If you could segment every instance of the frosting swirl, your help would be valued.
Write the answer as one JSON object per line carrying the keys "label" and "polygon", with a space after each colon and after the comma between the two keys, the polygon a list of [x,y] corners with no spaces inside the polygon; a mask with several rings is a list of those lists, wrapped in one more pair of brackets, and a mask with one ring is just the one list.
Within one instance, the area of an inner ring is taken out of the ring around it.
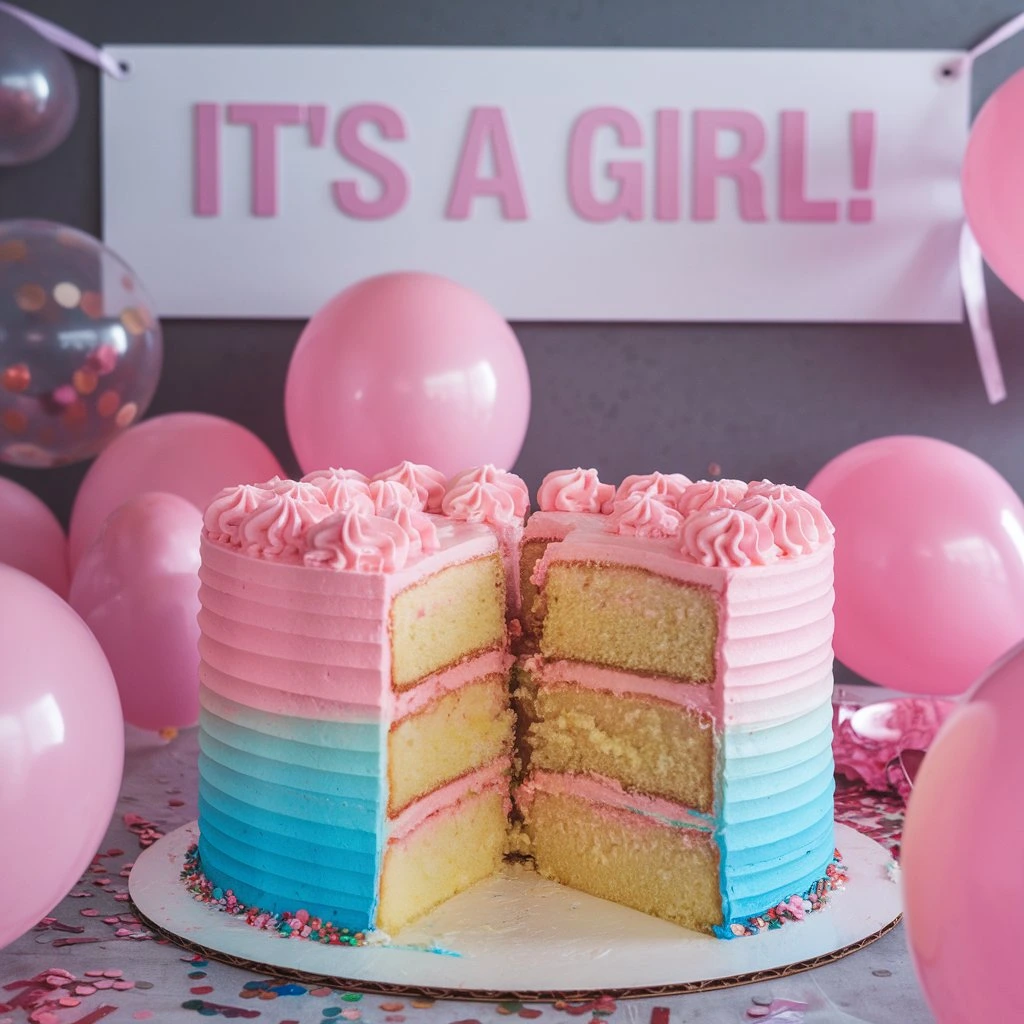
{"label": "frosting swirl", "polygon": [[410,538],[399,524],[389,519],[374,515],[366,515],[356,511],[332,513],[308,529],[303,561],[306,566],[369,573],[392,573],[404,567],[410,554]]}
{"label": "frosting swirl", "polygon": [[430,513],[440,512],[447,484],[444,474],[428,465],[418,464],[405,460],[396,466],[375,475],[372,481],[394,481],[407,487],[417,498],[422,509]]}
{"label": "frosting swirl", "polygon": [[391,480],[372,480],[368,486],[368,493],[373,503],[374,511],[378,514],[385,508],[395,505],[402,505],[420,510],[421,506],[419,500],[409,488],[399,482]]}
{"label": "frosting swirl", "polygon": [[780,553],[769,527],[746,512],[733,508],[719,508],[692,512],[683,521],[681,533],[681,551],[684,556],[701,565],[712,567],[735,568],[770,564],[778,559]]}
{"label": "frosting swirl", "polygon": [[546,475],[537,493],[538,506],[542,512],[607,513],[611,511],[615,495],[615,485],[601,483],[596,469],[576,469],[554,471]]}
{"label": "frosting swirl", "polygon": [[354,510],[367,514],[374,514],[374,505],[367,484],[354,478],[322,478],[318,484],[332,510],[338,512]]}
{"label": "frosting swirl", "polygon": [[747,488],[747,497],[760,496],[768,497],[776,501],[793,501],[805,506],[814,511],[815,522],[819,529],[827,531],[830,535],[834,533],[834,527],[817,499],[808,492],[792,485],[786,484],[776,484],[766,479],[750,483]]}
{"label": "frosting swirl", "polygon": [[467,478],[448,490],[443,500],[443,512],[452,519],[473,523],[486,523],[497,526],[511,526],[522,522],[521,516],[517,515],[515,499],[511,493],[494,483]]}
{"label": "frosting swirl", "polygon": [[498,469],[491,464],[463,471],[452,478],[448,483],[448,488],[441,508],[447,513],[448,496],[469,484],[478,484],[501,490],[511,498],[514,516],[520,518],[525,517],[529,509],[529,493],[526,484],[520,477],[507,471]]}
{"label": "frosting swirl", "polygon": [[277,478],[261,486],[264,490],[268,490],[273,494],[290,498],[301,502],[315,504],[326,504],[326,498],[322,489],[319,485],[308,481],[300,481]]}
{"label": "frosting swirl", "polygon": [[744,482],[732,479],[712,480],[700,480],[687,487],[676,503],[676,508],[683,514],[715,508],[724,508],[733,507],[744,498],[748,487]]}
{"label": "frosting swirl", "polygon": [[401,504],[394,504],[380,511],[379,515],[383,518],[392,520],[404,530],[410,542],[409,559],[431,554],[440,549],[440,543],[437,527],[431,515],[410,506]]}
{"label": "frosting swirl", "polygon": [[328,468],[310,472],[301,478],[301,482],[309,482],[323,486],[321,481],[340,480],[353,480],[364,483],[368,482],[368,477],[359,471],[352,469]]}
{"label": "frosting swirl", "polygon": [[660,539],[677,535],[683,522],[683,517],[676,509],[662,501],[653,493],[635,492],[621,500],[616,500],[606,523],[607,531],[621,535],[655,539]]}
{"label": "frosting swirl", "polygon": [[737,509],[752,516],[770,529],[776,543],[784,555],[791,556],[810,553],[816,550],[830,538],[833,528],[821,508],[794,496],[788,497],[782,493],[779,497],[772,497],[764,493],[750,495],[737,505]]}
{"label": "frosting swirl", "polygon": [[212,501],[204,513],[204,525],[207,535],[211,540],[236,546],[240,544],[239,525],[243,519],[258,508],[268,498],[268,492],[260,487],[251,484],[224,488]]}
{"label": "frosting swirl", "polygon": [[656,471],[649,474],[627,476],[621,483],[615,493],[615,501],[622,500],[636,493],[646,494],[670,504],[675,504],[682,496],[685,490],[691,483],[689,478],[681,474],[664,474]]}
{"label": "frosting swirl", "polygon": [[248,554],[269,559],[286,559],[300,555],[304,547],[306,530],[332,513],[320,491],[315,489],[320,496],[320,501],[307,501],[286,490],[265,496],[260,505],[240,520],[238,529],[240,545]]}

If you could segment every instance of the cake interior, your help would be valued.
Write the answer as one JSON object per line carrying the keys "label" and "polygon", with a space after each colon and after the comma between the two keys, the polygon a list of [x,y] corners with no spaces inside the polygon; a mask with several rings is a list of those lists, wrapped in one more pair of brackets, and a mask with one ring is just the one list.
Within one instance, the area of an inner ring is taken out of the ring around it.
{"label": "cake interior", "polygon": [[546,659],[567,659],[687,681],[710,683],[714,680],[718,611],[716,599],[708,589],[675,581],[634,567],[593,563],[556,562],[548,570],[541,599],[536,606],[543,617],[539,650]]}

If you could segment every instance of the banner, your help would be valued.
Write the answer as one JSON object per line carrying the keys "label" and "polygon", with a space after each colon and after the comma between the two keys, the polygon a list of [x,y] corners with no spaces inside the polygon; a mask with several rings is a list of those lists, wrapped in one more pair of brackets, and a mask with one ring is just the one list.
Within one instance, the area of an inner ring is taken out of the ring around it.
{"label": "banner", "polygon": [[411,268],[445,274],[482,293],[510,320],[857,321],[950,322],[962,319],[957,257],[962,215],[958,175],[967,135],[970,75],[943,73],[959,54],[927,51],[115,46],[105,52],[128,67],[125,79],[103,81],[104,237],[144,279],[162,316],[304,318],[340,289],[364,276]]}

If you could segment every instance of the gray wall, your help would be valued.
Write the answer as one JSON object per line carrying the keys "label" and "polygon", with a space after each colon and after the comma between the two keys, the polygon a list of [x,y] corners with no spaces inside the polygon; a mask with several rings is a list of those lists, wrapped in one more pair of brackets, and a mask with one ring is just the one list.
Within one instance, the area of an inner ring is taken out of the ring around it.
{"label": "gray wall", "polygon": [[[966,326],[688,325],[578,325],[516,324],[533,383],[534,414],[517,469],[533,487],[550,467],[597,464],[608,480],[657,467],[702,476],[713,461],[729,476],[805,482],[833,455],[867,438],[894,433],[927,433],[967,447],[993,464],[1019,490],[1024,489],[1024,459],[1018,439],[1024,429],[1024,304],[990,279],[992,312],[1011,398],[998,407],[987,405]],[[1021,8],[1018,0],[623,0],[24,0],[22,5],[96,42],[169,43],[725,46],[932,48],[966,48]],[[287,467],[294,466],[282,418],[284,371],[302,325],[292,322],[165,321],[166,367],[150,415],[188,408],[221,414],[245,424],[269,442]],[[0,171],[0,218],[43,217],[100,233],[98,87],[94,69],[78,67],[83,109],[70,139],[43,162]],[[0,471],[32,488],[65,519],[84,468],[24,472],[0,465]],[[976,103],[1024,62],[1024,40],[1014,40],[982,61],[976,70]]]}

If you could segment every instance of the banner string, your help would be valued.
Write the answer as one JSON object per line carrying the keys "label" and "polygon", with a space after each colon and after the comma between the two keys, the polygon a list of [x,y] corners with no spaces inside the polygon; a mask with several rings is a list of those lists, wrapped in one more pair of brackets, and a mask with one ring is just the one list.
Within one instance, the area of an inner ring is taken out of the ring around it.
{"label": "banner string", "polygon": [[0,10],[16,18],[33,29],[41,36],[70,54],[96,66],[115,79],[124,79],[128,73],[113,57],[99,48],[58,25],[50,21],[7,2],[0,2]]}

